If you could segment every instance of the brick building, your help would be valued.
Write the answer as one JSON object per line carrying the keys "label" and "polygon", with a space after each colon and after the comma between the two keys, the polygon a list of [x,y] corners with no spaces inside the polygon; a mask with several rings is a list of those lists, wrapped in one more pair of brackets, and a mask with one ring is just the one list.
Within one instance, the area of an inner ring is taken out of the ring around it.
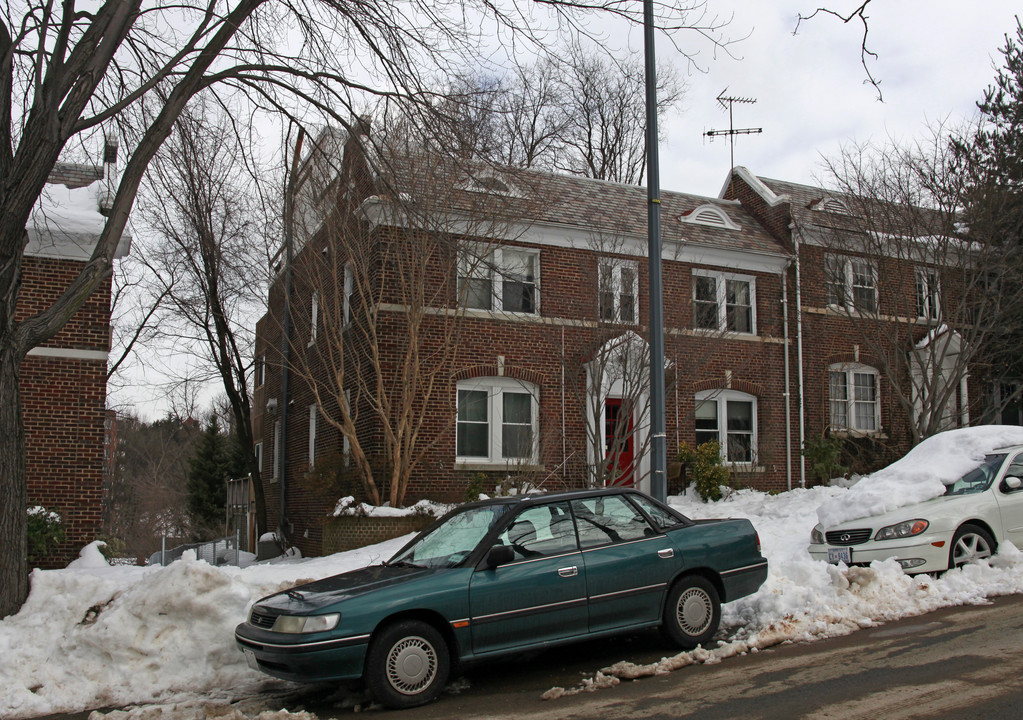
{"label": "brick building", "polygon": [[[299,214],[312,225],[297,234],[290,282],[283,260],[269,298],[270,312],[257,324],[254,423],[272,526],[281,519],[281,502],[291,540],[307,554],[319,553],[322,520],[340,494],[361,495],[351,457],[353,438],[366,453],[385,453],[387,430],[369,396],[407,391],[419,399],[404,406],[423,421],[405,503],[424,497],[460,501],[469,483],[482,481],[485,492],[502,480],[523,480],[546,488],[624,482],[649,490],[649,409],[646,388],[648,293],[645,188],[538,172],[435,170],[403,156],[400,169],[384,170],[380,155],[363,151],[365,138],[333,139],[342,161],[336,177],[311,155],[306,173],[328,178],[318,195],[332,198],[329,212]],[[887,457],[908,448],[905,410],[887,397],[884,376],[851,339],[848,316],[828,310],[834,283],[826,279],[824,252],[814,235],[821,214],[836,215],[841,209],[819,189],[757,178],[737,167],[718,198],[663,191],[661,198],[669,462],[677,445],[718,441],[736,484],[778,491],[808,482],[800,462],[801,437],[828,432],[857,439]],[[287,394],[280,386],[284,327],[291,337]],[[429,361],[438,370],[425,381],[416,368]],[[289,281],[292,295],[284,320],[284,293]],[[869,292],[858,285],[848,288],[850,298]],[[338,472],[321,472],[333,462]]]}
{"label": "brick building", "polygon": [[[64,566],[83,544],[93,541],[101,533],[101,507],[104,472],[106,376],[110,337],[110,280],[105,281],[57,335],[48,342],[31,350],[20,367],[22,400],[27,452],[26,463],[28,505],[40,505],[61,515],[67,538],[45,565]],[[31,219],[22,273],[23,281],[15,316],[19,320],[49,306],[78,274],[93,249],[104,222],[103,213],[116,156],[116,143],[106,148],[105,166],[58,164],[51,173],[49,183]],[[127,255],[131,239],[125,235],[116,256]]]}

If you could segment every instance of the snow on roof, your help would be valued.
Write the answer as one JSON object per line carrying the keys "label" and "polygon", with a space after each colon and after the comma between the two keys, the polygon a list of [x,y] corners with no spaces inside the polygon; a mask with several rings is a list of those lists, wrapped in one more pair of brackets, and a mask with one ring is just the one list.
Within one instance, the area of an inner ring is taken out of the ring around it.
{"label": "snow on roof", "polygon": [[[27,228],[29,239],[26,254],[37,256],[84,260],[89,259],[107,220],[99,211],[101,201],[107,192],[103,182],[95,182],[83,187],[69,188],[61,184],[49,184],[45,186],[31,214]],[[125,233],[115,255],[120,258],[127,254],[131,237]]]}

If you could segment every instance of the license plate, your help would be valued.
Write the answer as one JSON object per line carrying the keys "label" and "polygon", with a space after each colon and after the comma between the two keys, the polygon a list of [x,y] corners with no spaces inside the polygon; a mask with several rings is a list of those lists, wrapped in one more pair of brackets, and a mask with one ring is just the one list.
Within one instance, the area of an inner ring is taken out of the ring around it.
{"label": "license plate", "polygon": [[851,564],[851,548],[845,547],[832,548],[828,547],[828,563],[835,564],[844,563],[847,565]]}
{"label": "license plate", "polygon": [[260,669],[257,662],[255,655],[253,651],[248,649],[243,649],[243,653],[250,668],[256,670]]}

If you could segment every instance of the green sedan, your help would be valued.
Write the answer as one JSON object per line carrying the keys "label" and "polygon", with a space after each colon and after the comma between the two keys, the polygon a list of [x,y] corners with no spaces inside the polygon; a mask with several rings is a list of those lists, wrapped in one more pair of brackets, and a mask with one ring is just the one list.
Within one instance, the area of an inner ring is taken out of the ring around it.
{"label": "green sedan", "polygon": [[252,667],[276,677],[298,681],[363,679],[378,701],[395,708],[409,707],[433,700],[444,688],[453,666],[500,655],[657,626],[678,648],[691,649],[712,640],[720,621],[721,604],[754,593],[768,576],[755,528],[745,519],[693,521],[636,490],[612,488],[496,499],[459,506],[416,537],[387,562],[313,582],[259,600],[252,608],[248,621],[237,626],[235,640]]}

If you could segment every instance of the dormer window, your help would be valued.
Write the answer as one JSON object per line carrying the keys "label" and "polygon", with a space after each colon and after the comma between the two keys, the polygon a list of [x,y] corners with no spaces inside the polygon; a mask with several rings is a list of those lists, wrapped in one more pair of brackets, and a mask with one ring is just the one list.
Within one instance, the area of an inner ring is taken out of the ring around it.
{"label": "dormer window", "polygon": [[812,204],[813,209],[820,211],[847,215],[851,213],[848,207],[842,200],[832,197],[825,197]]}
{"label": "dormer window", "polygon": [[500,178],[494,175],[480,175],[471,177],[461,184],[462,189],[472,192],[502,195],[513,195],[514,191],[509,184]]}
{"label": "dormer window", "polygon": [[732,230],[740,230],[740,228],[720,207],[708,204],[699,207],[689,212],[684,214],[679,218],[681,222],[685,223],[696,224]]}

